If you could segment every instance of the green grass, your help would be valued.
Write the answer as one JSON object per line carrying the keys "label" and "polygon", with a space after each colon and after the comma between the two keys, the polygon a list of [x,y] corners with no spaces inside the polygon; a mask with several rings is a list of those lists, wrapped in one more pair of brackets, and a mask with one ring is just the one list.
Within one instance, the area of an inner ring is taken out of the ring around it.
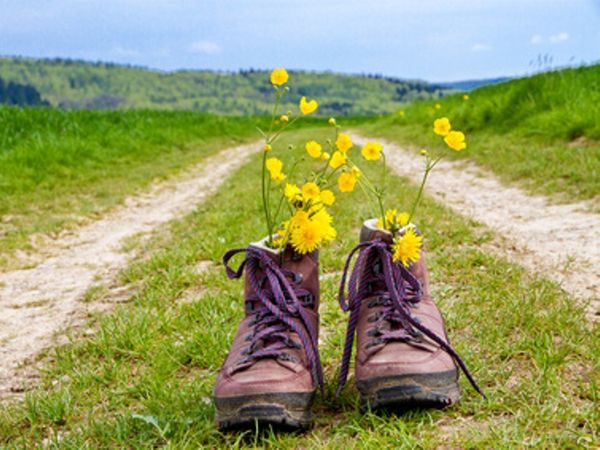
{"label": "green grass", "polygon": [[[169,448],[236,448],[245,446],[283,448],[474,448],[555,448],[592,447],[598,440],[598,397],[600,332],[585,322],[582,309],[552,282],[532,277],[520,268],[483,252],[480,246],[491,239],[492,233],[426,198],[416,218],[426,236],[435,295],[446,316],[449,335],[489,397],[486,402],[463,381],[462,402],[448,410],[415,411],[402,416],[361,413],[358,408],[358,395],[351,381],[340,399],[333,396],[347,318],[340,312],[336,298],[339,275],[322,282],[322,357],[327,379],[327,395],[315,403],[316,426],[306,434],[264,433],[220,434],[213,424],[212,386],[243,312],[240,281],[228,281],[220,265],[198,275],[195,268],[201,260],[219,262],[224,250],[244,245],[264,235],[260,212],[258,158],[251,165],[237,171],[216,195],[192,214],[158,233],[143,249],[144,256],[132,264],[121,276],[122,283],[140,283],[140,290],[111,314],[94,318],[95,335],[83,337],[74,332],[71,343],[53,351],[39,390],[28,393],[24,402],[5,407],[0,413],[0,446],[15,448],[39,446],[74,448],[134,448],[163,446]],[[341,270],[346,253],[356,244],[359,224],[372,215],[359,192],[339,196],[334,209],[339,238],[321,251],[322,274]],[[393,202],[399,205],[414,197],[416,188],[394,176]],[[306,130],[292,138],[297,144],[324,131]],[[86,301],[94,301],[93,292]]]}
{"label": "green grass", "polygon": [[438,102],[442,107],[439,111],[434,108],[435,102],[420,102],[412,104],[401,113],[372,122],[363,128],[364,133],[385,137],[409,146],[428,147],[434,145],[435,137],[431,131],[433,119],[447,115],[455,128],[467,133],[468,151],[452,154],[452,158],[470,158],[495,172],[507,181],[519,181],[532,192],[555,195],[569,200],[578,199],[584,200],[597,198],[600,194],[600,77],[600,65],[587,67],[551,72],[481,88],[470,93],[470,100],[464,102],[462,94],[447,97]]}
{"label": "green grass", "polygon": [[145,187],[154,179],[166,177],[224,147],[236,144],[243,140],[258,138],[255,127],[262,119],[244,118],[227,118],[198,113],[183,112],[127,111],[120,112],[64,111],[45,109],[23,109],[11,107],[0,107],[0,257],[0,268],[11,266],[11,254],[15,249],[26,250],[32,248],[31,237],[35,233],[51,234],[96,215],[119,203],[127,196]]}

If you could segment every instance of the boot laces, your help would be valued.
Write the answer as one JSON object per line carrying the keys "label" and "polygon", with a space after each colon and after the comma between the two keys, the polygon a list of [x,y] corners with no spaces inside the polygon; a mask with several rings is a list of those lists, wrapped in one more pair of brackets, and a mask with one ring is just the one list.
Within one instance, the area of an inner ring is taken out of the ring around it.
{"label": "boot laces", "polygon": [[[314,297],[309,291],[298,286],[302,280],[301,274],[289,270],[280,266],[263,251],[253,247],[229,250],[222,259],[229,279],[240,278],[245,270],[254,294],[246,298],[246,307],[252,318],[250,324],[253,330],[245,337],[249,344],[242,352],[244,357],[238,364],[235,370],[242,370],[250,366],[257,360],[268,358],[299,362],[295,357],[289,354],[286,350],[304,348],[313,380],[324,390],[323,370],[320,362],[317,331],[304,308],[314,305]],[[229,260],[238,253],[245,253],[246,257],[236,271],[228,265]],[[292,332],[298,336],[300,343],[293,340],[291,336]]]}
{"label": "boot laces", "polygon": [[[419,282],[410,271],[398,262],[393,262],[389,246],[382,238],[360,243],[350,253],[344,267],[338,298],[343,311],[350,312],[337,390],[339,395],[345,384],[349,370],[354,338],[358,322],[361,303],[364,299],[370,298],[368,309],[383,306],[378,312],[371,314],[367,320],[374,324],[367,334],[374,339],[367,343],[367,350],[374,354],[390,341],[400,341],[419,346],[425,336],[445,350],[460,368],[476,391],[485,397],[463,361],[457,353],[446,341],[424,325],[412,313],[412,309],[417,306],[421,299],[421,287]],[[358,251],[358,255],[351,273],[350,268],[353,257]],[[346,283],[349,291],[346,297]]]}

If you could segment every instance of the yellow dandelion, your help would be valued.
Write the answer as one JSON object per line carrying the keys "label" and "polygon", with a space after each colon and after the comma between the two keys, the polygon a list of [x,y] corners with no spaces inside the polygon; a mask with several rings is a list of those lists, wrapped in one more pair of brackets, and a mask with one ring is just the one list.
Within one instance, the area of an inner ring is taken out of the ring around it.
{"label": "yellow dandelion", "polygon": [[367,160],[379,160],[381,156],[382,148],[382,144],[373,142],[369,142],[362,148],[361,152],[362,156]]}
{"label": "yellow dandelion", "polygon": [[357,179],[357,177],[348,172],[343,172],[340,176],[338,180],[338,187],[341,192],[351,192],[354,190]]}
{"label": "yellow dandelion", "polygon": [[271,72],[270,79],[272,84],[280,86],[281,85],[285,84],[288,80],[289,76],[288,77],[288,72],[283,68],[276,68]]}
{"label": "yellow dandelion", "polygon": [[301,200],[301,191],[299,187],[295,184],[286,183],[284,190],[284,194],[287,199],[290,203],[293,203],[299,200]]}
{"label": "yellow dandelion", "polygon": [[292,228],[302,226],[305,222],[309,221],[309,213],[303,210],[299,209],[294,213],[290,221],[290,227]]}
{"label": "yellow dandelion", "polygon": [[406,267],[419,260],[421,255],[422,237],[416,234],[413,228],[408,228],[403,235],[399,237],[393,247],[393,261],[402,263]]}
{"label": "yellow dandelion", "polygon": [[313,140],[310,141],[305,144],[305,148],[307,152],[310,156],[314,158],[318,158],[320,157],[322,153],[322,149],[321,145],[317,142]]}
{"label": "yellow dandelion", "polygon": [[317,101],[313,99],[314,100],[307,101],[306,97],[302,97],[300,101],[300,109],[303,114],[306,115],[310,114],[317,110],[318,106],[318,105]]}
{"label": "yellow dandelion", "polygon": [[465,136],[462,132],[458,131],[452,131],[445,136],[444,140],[447,145],[452,149],[456,151],[460,151],[466,148]]}
{"label": "yellow dandelion", "polygon": [[336,141],[336,146],[342,153],[346,153],[353,145],[351,138],[346,134],[342,133],[340,133],[337,138]]}
{"label": "yellow dandelion", "polygon": [[397,210],[395,209],[389,209],[391,210],[387,210],[385,214],[386,228],[391,228],[392,225],[396,222]]}
{"label": "yellow dandelion", "polygon": [[312,216],[311,220],[318,226],[321,236],[322,240],[327,241],[333,240],[336,237],[337,233],[335,229],[332,225],[333,219],[331,215],[324,209],[322,209]]}
{"label": "yellow dandelion", "polygon": [[312,182],[308,182],[303,185],[302,190],[302,195],[304,200],[314,200],[318,198],[320,194],[320,189],[316,183]]}
{"label": "yellow dandelion", "polygon": [[330,190],[326,189],[322,191],[321,192],[320,197],[322,202],[327,206],[330,206],[334,204],[335,200],[335,196],[333,192]]}
{"label": "yellow dandelion", "polygon": [[434,126],[433,130],[435,134],[442,136],[447,136],[451,129],[451,125],[449,119],[446,117],[441,117],[443,118],[439,118],[434,121]]}
{"label": "yellow dandelion", "polygon": [[291,238],[290,240],[293,247],[298,253],[303,254],[313,252],[318,246],[322,239],[321,230],[319,224],[311,220],[307,220],[300,225],[294,228],[291,233]]}
{"label": "yellow dandelion", "polygon": [[346,155],[339,151],[335,151],[331,157],[329,164],[333,169],[336,169],[346,164],[347,163],[347,159]]}

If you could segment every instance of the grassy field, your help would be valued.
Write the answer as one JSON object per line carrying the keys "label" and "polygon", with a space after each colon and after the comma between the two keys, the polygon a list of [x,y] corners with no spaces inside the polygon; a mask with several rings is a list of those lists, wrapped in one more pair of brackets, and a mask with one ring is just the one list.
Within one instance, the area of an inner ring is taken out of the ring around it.
{"label": "grassy field", "polygon": [[[336,293],[344,256],[356,243],[360,220],[372,216],[359,192],[339,196],[334,209],[339,238],[321,251],[322,273],[334,274],[322,282],[322,357],[327,379],[327,396],[318,399],[315,408],[316,426],[306,434],[259,432],[220,434],[214,426],[211,391],[217,372],[227,352],[238,320],[242,316],[241,283],[228,281],[219,262],[224,251],[261,237],[263,233],[259,200],[259,163],[257,159],[233,175],[217,194],[194,213],[160,231],[143,248],[143,254],[121,276],[121,283],[139,286],[138,292],[111,314],[94,317],[91,327],[95,332],[84,337],[74,330],[71,343],[51,352],[52,361],[44,370],[41,389],[27,394],[24,402],[4,407],[0,413],[0,447],[17,448],[38,446],[72,448],[158,447],[177,448],[237,448],[245,446],[283,448],[436,448],[519,448],[530,446],[545,448],[593,447],[598,441],[600,340],[599,328],[586,323],[582,311],[556,284],[530,276],[521,269],[480,250],[480,246],[491,239],[492,233],[426,198],[416,219],[426,235],[435,294],[446,316],[450,337],[489,397],[484,401],[463,380],[463,400],[447,411],[419,410],[400,416],[359,412],[358,395],[351,381],[340,399],[332,395],[341,354],[346,319],[337,306]],[[417,193],[404,179],[394,178],[394,194],[397,204]],[[293,136],[291,143],[299,144],[323,131],[307,129]],[[98,302],[110,293],[93,288],[85,300]],[[214,262],[205,273],[196,269],[206,260]]]}
{"label": "grassy field", "polygon": [[470,158],[495,172],[507,181],[518,181],[534,193],[553,194],[564,199],[597,199],[600,194],[600,76],[600,65],[587,67],[551,72],[481,88],[469,93],[469,100],[463,100],[463,93],[447,97],[437,102],[420,102],[412,104],[401,112],[370,123],[362,127],[365,133],[384,137],[418,149],[429,146],[435,138],[430,131],[433,119],[447,115],[455,128],[466,132],[469,144],[468,152],[453,153],[454,158]]}
{"label": "grassy field", "polygon": [[34,244],[30,237],[37,234],[49,235],[94,216],[121,202],[125,197],[145,187],[154,179],[166,177],[216,151],[244,140],[258,138],[255,127],[262,119],[219,117],[200,113],[180,112],[133,111],[121,112],[65,111],[45,109],[25,109],[10,107],[0,107],[0,257],[0,269],[11,266],[11,256],[15,250],[29,250]]}

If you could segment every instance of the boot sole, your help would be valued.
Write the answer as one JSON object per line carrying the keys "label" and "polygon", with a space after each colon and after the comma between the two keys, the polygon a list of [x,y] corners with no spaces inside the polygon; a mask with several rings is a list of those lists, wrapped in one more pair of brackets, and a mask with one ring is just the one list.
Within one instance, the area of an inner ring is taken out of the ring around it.
{"label": "boot sole", "polygon": [[218,428],[223,431],[233,429],[254,428],[258,426],[270,426],[291,431],[308,429],[312,424],[312,417],[311,408],[315,393],[310,391],[300,393],[280,393],[264,394],[230,397],[214,397],[216,410],[215,417]]}
{"label": "boot sole", "polygon": [[460,397],[460,389],[458,383],[458,373],[456,369],[444,372],[425,374],[412,374],[368,379],[361,381],[357,381],[357,386],[361,396],[363,407],[374,410],[381,409],[394,409],[403,410],[419,408],[444,408],[457,402]]}

